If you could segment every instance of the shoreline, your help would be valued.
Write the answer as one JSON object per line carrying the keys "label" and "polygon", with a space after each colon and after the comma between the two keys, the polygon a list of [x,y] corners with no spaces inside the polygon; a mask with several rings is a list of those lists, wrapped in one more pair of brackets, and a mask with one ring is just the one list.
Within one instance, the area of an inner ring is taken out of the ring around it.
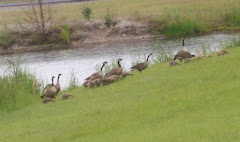
{"label": "shoreline", "polygon": [[[82,48],[91,48],[98,45],[109,46],[117,44],[130,44],[138,42],[153,42],[159,40],[163,40],[176,39],[176,37],[167,37],[163,35],[159,35],[161,36],[157,38],[153,38],[150,34],[144,34],[146,35],[132,37],[126,36],[128,37],[116,37],[112,38],[112,37],[101,40],[93,41],[94,40],[80,41],[75,41],[68,45],[66,44],[53,44],[43,45],[25,46],[12,45],[11,49],[0,49],[0,56],[3,55],[10,55],[28,53],[32,53],[45,52],[57,50],[73,49]],[[239,33],[240,31],[240,30],[223,30],[221,31],[216,31],[199,34],[198,35],[186,36],[187,37],[194,37],[205,36],[213,34],[226,34]]]}
{"label": "shoreline", "polygon": [[31,46],[25,47],[27,46],[23,46],[17,49],[11,49],[3,50],[5,49],[0,49],[0,56],[3,55],[11,55],[21,53],[19,54],[26,53],[32,53],[45,52],[57,50],[73,49],[82,48],[91,48],[97,45],[103,45],[107,46],[111,45],[127,43],[128,44],[139,42],[151,42],[155,39],[151,38],[134,38],[136,39],[128,38],[124,38],[126,39],[115,40],[111,40],[102,42],[100,41],[96,42],[82,43],[78,43],[74,45],[73,44],[69,45],[59,44],[39,45]]}

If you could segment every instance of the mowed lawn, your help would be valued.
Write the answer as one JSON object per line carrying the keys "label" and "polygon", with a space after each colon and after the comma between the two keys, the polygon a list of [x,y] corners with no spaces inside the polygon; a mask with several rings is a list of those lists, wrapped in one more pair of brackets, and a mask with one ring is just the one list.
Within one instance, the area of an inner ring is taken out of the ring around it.
{"label": "mowed lawn", "polygon": [[64,101],[58,96],[56,103],[42,104],[40,98],[38,103],[17,111],[0,115],[0,142],[15,142],[19,141],[28,142],[49,142],[53,141],[62,142],[77,142],[81,141],[86,142],[90,141],[97,142],[126,142],[141,141],[148,142],[152,141],[161,142],[240,142],[240,102],[240,47],[229,50],[230,54],[223,56],[214,56],[211,58],[206,58],[175,67],[171,67],[166,63],[161,63],[153,65],[141,73],[135,72],[134,76],[110,85],[92,89],[78,88],[69,91],[75,96],[71,99]]}

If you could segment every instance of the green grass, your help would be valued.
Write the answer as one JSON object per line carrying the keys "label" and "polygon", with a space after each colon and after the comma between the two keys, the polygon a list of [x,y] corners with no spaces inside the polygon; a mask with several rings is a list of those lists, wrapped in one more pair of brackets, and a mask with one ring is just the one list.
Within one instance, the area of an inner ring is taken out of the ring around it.
{"label": "green grass", "polygon": [[[117,16],[136,20],[141,22],[150,23],[149,26],[150,32],[155,35],[163,33],[167,36],[176,36],[180,37],[182,36],[200,34],[206,32],[210,32],[216,30],[240,30],[240,1],[238,0],[180,0],[112,0],[101,0],[93,2],[78,3],[54,6],[57,12],[57,16],[60,20],[59,24],[60,23],[69,22],[79,20],[83,20],[84,18],[81,13],[82,6],[87,4],[92,10],[91,19],[103,19],[106,14],[107,9],[109,9]],[[4,21],[4,23],[14,24],[18,21],[16,19],[24,19],[24,12],[18,9],[15,10],[5,11],[0,11],[0,21]]]}
{"label": "green grass", "polygon": [[200,33],[207,32],[208,28],[209,29],[207,24],[203,22],[197,22],[197,20],[192,19],[188,19],[182,18],[178,16],[176,18],[172,18],[166,19],[164,20],[165,24],[165,25],[162,30],[163,30],[163,34],[167,36],[175,36],[179,37],[182,36],[193,35],[197,33]]}
{"label": "green grass", "polygon": [[229,49],[230,54],[223,56],[214,56],[211,58],[206,58],[175,67],[171,67],[166,63],[154,64],[146,70],[141,73],[135,72],[134,76],[110,85],[94,89],[76,88],[69,91],[74,94],[74,98],[64,101],[60,100],[59,95],[55,103],[44,104],[38,103],[17,111],[0,115],[0,140],[3,142],[22,141],[26,142],[39,141],[77,142],[82,141],[86,142],[89,141],[121,141],[125,142],[142,141],[166,141],[191,142],[195,141],[208,142],[236,142],[240,141],[240,137],[239,133],[240,129],[240,108],[240,99],[239,101],[240,83],[239,58],[240,47]]}
{"label": "green grass", "polygon": [[33,104],[37,103],[40,93],[40,89],[41,85],[36,78],[35,74],[31,74],[25,70],[23,70],[18,67],[16,69],[14,66],[14,73],[11,69],[8,75],[0,76],[0,113],[3,112],[9,112],[21,109],[31,104]]}

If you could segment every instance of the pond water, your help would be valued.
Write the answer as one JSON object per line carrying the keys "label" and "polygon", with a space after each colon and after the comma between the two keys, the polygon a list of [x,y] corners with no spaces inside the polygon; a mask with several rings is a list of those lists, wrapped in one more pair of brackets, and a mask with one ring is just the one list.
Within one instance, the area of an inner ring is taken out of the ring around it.
{"label": "pond water", "polygon": [[[156,42],[142,42],[121,44],[117,44],[109,46],[103,45],[97,45],[93,47],[61,50],[33,53],[24,53],[20,55],[20,59],[22,63],[22,66],[26,68],[30,71],[35,73],[39,79],[46,83],[51,83],[51,76],[55,76],[59,73],[63,74],[61,78],[60,77],[60,82],[63,88],[67,87],[71,78],[71,73],[75,72],[74,73],[78,80],[78,84],[81,85],[86,77],[87,77],[96,71],[96,66],[102,64],[102,62],[106,61],[111,63],[119,58],[123,59],[122,63],[125,69],[128,71],[132,64],[132,60],[142,56],[146,56],[147,54],[156,52],[159,50],[159,46],[176,54],[182,47],[182,43],[181,39],[173,40],[160,40]],[[232,40],[236,34],[213,34],[202,36],[189,38],[185,39],[185,44],[188,50],[193,54],[195,54],[197,50],[201,50],[203,46],[209,47],[212,51],[219,50],[219,49],[223,43],[228,42]],[[0,57],[0,75],[3,75],[8,66],[6,61],[10,55],[4,55]],[[18,55],[12,55],[15,60],[19,59]]]}

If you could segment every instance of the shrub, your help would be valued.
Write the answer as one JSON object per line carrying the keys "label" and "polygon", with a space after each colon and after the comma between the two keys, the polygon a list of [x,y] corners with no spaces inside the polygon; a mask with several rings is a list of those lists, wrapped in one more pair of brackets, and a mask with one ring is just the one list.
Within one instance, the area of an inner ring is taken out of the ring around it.
{"label": "shrub", "polygon": [[10,45],[11,47],[11,45],[13,42],[14,41],[7,27],[5,25],[5,28],[1,30],[0,31],[0,47],[4,49],[7,49]]}
{"label": "shrub", "polygon": [[65,44],[69,44],[70,42],[70,30],[69,26],[65,24],[66,25],[62,25],[61,28],[61,38]]}
{"label": "shrub", "polygon": [[106,15],[104,16],[105,24],[107,27],[111,29],[116,26],[117,22],[117,20],[115,18],[114,14],[109,12],[111,11],[108,9]]}
{"label": "shrub", "polygon": [[82,10],[82,14],[86,20],[90,20],[91,15],[92,13],[92,9],[89,7],[85,5],[84,5]]}

